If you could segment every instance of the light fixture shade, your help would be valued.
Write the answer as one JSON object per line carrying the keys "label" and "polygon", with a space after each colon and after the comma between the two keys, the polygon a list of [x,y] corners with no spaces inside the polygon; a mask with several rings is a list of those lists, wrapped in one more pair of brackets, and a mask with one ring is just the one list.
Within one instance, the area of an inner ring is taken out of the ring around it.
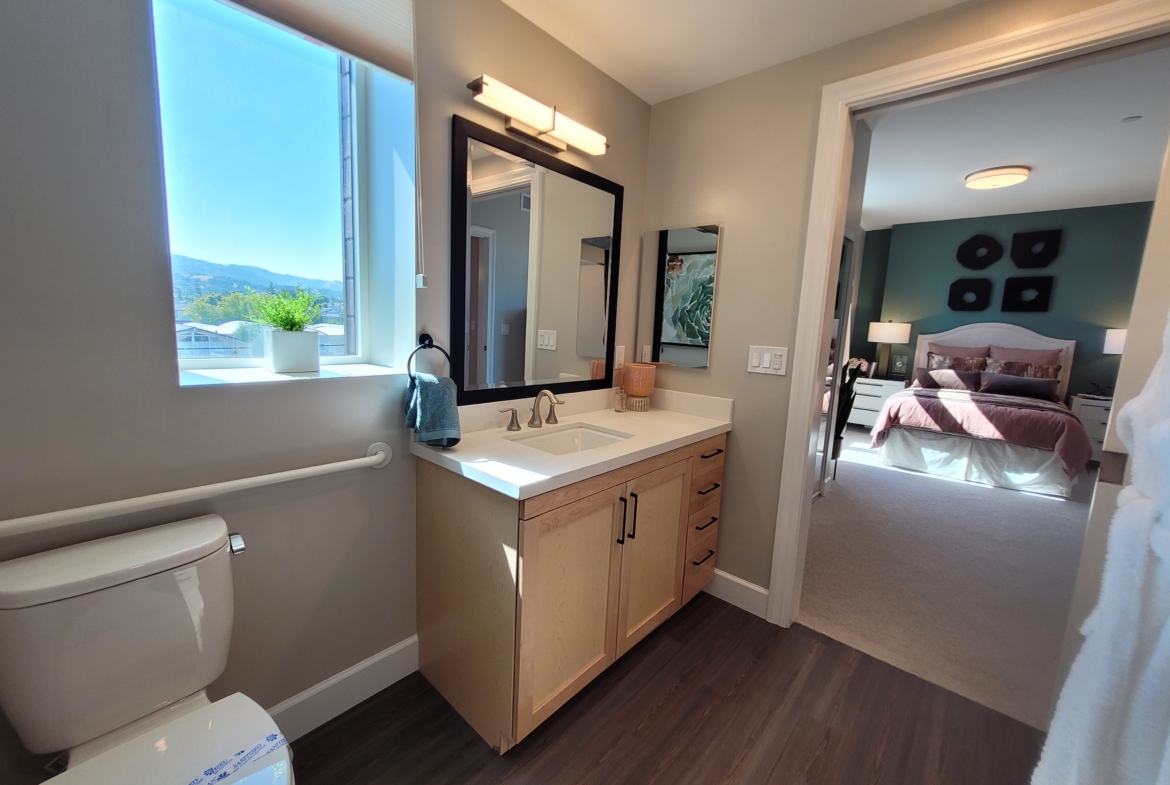
{"label": "light fixture shade", "polygon": [[554,108],[545,105],[487,75],[483,75],[468,86],[474,91],[473,99],[508,117],[515,119],[541,132],[546,132],[554,126]]}
{"label": "light fixture shade", "polygon": [[566,116],[560,112],[556,110],[554,124],[552,129],[547,134],[592,155],[603,155],[606,151],[606,137],[601,134]]}
{"label": "light fixture shade", "polygon": [[1107,329],[1106,331],[1103,354],[1114,355],[1118,355],[1123,353],[1127,335],[1127,329]]}
{"label": "light fixture shade", "polygon": [[967,188],[979,190],[1002,188],[1018,184],[1027,180],[1031,171],[1030,167],[1020,166],[1008,166],[982,170],[967,175],[965,182]]}
{"label": "light fixture shade", "polygon": [[912,324],[908,323],[880,322],[870,322],[868,333],[868,341],[875,343],[898,344],[905,344],[909,342]]}

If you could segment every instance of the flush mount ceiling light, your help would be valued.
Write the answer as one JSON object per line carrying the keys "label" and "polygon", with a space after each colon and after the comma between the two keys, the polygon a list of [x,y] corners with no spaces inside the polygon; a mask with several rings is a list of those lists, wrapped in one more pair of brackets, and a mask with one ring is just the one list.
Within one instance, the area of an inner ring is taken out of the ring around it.
{"label": "flush mount ceiling light", "polygon": [[564,115],[553,107],[547,106],[487,75],[483,75],[468,84],[475,100],[507,117],[507,129],[529,137],[555,149],[563,151],[570,145],[592,155],[603,155],[607,147],[605,136]]}
{"label": "flush mount ceiling light", "polygon": [[1028,179],[1031,169],[1024,166],[1010,166],[993,168],[979,171],[969,174],[965,179],[966,188],[980,190],[1001,188],[1019,184]]}

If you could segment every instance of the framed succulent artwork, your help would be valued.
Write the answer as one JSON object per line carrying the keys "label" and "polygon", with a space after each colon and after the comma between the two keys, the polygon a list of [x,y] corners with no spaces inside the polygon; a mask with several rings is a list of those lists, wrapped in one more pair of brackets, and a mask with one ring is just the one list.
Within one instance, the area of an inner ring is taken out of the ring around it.
{"label": "framed succulent artwork", "polygon": [[692,368],[706,368],[708,364],[717,265],[719,228],[701,226],[658,232],[658,273],[655,314],[656,319],[652,360]]}

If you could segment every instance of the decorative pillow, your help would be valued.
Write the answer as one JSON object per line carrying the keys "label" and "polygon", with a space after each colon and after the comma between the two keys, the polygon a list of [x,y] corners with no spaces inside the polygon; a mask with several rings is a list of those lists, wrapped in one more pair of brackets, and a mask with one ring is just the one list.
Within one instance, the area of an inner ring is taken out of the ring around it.
{"label": "decorative pillow", "polygon": [[1014,376],[1026,378],[1051,379],[1057,379],[1062,366],[1047,364],[1042,365],[1023,362],[1005,361],[993,359],[987,359],[984,370],[990,373]]}
{"label": "decorative pillow", "polygon": [[986,358],[990,356],[990,346],[972,347],[963,347],[947,346],[928,342],[928,351],[941,356],[965,358]]}
{"label": "decorative pillow", "polygon": [[997,373],[983,372],[981,376],[980,392],[985,393],[1026,397],[1059,403],[1058,392],[1059,383],[1058,379],[1024,377]]}
{"label": "decorative pillow", "polygon": [[983,371],[988,361],[983,357],[957,357],[937,354],[929,351],[927,361],[927,370],[942,370],[946,369],[958,371],[975,372]]}
{"label": "decorative pillow", "polygon": [[979,390],[981,385],[981,374],[977,372],[956,371],[948,369],[940,370],[930,370],[923,368],[918,368],[911,387],[930,389],[947,389],[962,390],[974,392]]}
{"label": "decorative pillow", "polygon": [[1036,365],[1054,365],[1059,363],[1062,351],[1058,349],[1032,349],[1010,348],[990,345],[990,358],[994,360],[1030,363]]}

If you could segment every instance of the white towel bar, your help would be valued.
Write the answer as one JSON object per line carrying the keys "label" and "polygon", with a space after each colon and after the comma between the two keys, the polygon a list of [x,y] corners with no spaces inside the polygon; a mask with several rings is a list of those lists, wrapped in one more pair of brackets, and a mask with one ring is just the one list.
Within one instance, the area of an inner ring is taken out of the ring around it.
{"label": "white towel bar", "polygon": [[343,472],[363,468],[380,468],[390,463],[393,453],[389,445],[380,442],[370,445],[365,457],[253,477],[116,501],[0,521],[0,538],[19,535],[201,500],[243,490]]}

